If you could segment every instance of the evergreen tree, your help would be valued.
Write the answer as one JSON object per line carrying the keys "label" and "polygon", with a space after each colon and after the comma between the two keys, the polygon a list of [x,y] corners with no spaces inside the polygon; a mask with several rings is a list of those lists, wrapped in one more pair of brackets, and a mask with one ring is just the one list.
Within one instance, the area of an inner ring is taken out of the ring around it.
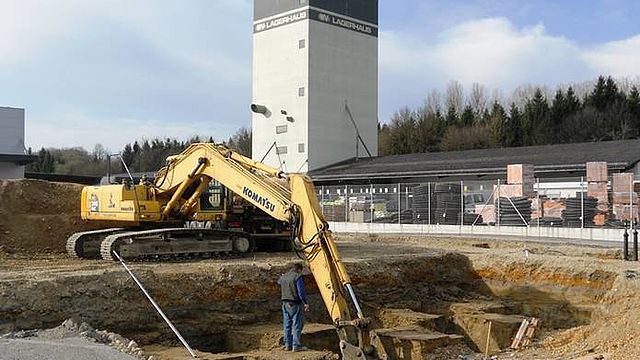
{"label": "evergreen tree", "polygon": [[460,126],[470,126],[474,124],[475,122],[475,115],[473,109],[470,105],[467,105],[464,109],[463,113],[460,117]]}
{"label": "evergreen tree", "polygon": [[445,119],[446,127],[453,126],[457,124],[458,124],[458,116],[456,110],[454,106],[449,106]]}
{"label": "evergreen tree", "polygon": [[489,116],[489,122],[494,142],[497,146],[502,147],[507,146],[508,132],[508,122],[507,115],[503,107],[496,101],[494,103]]}
{"label": "evergreen tree", "polygon": [[547,144],[552,142],[552,131],[550,121],[549,106],[540,88],[535,91],[533,98],[529,99],[526,103],[522,118],[523,145],[528,146],[528,145]]}
{"label": "evergreen tree", "polygon": [[518,108],[515,103],[512,103],[510,108],[506,134],[505,141],[505,145],[508,147],[517,147],[523,145],[522,120],[522,116]]}
{"label": "evergreen tree", "polygon": [[632,120],[633,133],[636,137],[640,135],[640,93],[637,87],[635,85],[630,91],[627,97],[627,104]]}

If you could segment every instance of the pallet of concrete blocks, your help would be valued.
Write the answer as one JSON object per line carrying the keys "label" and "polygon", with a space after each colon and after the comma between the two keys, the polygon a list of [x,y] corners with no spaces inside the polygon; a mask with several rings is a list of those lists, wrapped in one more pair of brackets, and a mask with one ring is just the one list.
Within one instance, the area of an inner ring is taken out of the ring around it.
{"label": "pallet of concrete blocks", "polygon": [[612,195],[612,203],[615,204],[622,205],[637,204],[638,202],[638,194],[634,192],[630,192],[626,191],[628,192],[613,192]]}
{"label": "pallet of concrete blocks", "polygon": [[638,220],[638,206],[634,204],[633,205],[619,204],[614,204],[612,208],[613,208],[613,215],[615,219],[628,221],[629,220]]}
{"label": "pallet of concrete blocks", "polygon": [[606,181],[602,182],[592,182],[588,183],[587,188],[587,196],[597,199],[596,212],[593,220],[595,225],[600,226],[604,225],[609,216],[610,211],[610,207],[608,185]]}
{"label": "pallet of concrete blocks", "polygon": [[494,185],[494,192],[496,196],[509,198],[514,197],[519,197],[523,196],[523,189],[522,185],[518,184],[502,184],[500,185]]}
{"label": "pallet of concrete blocks", "polygon": [[508,164],[507,167],[507,185],[519,185],[522,189],[522,194],[518,196],[530,196],[534,194],[534,185],[535,181],[534,174],[534,166],[531,164]]}
{"label": "pallet of concrete blocks", "polygon": [[613,192],[629,192],[633,191],[633,187],[634,175],[633,173],[617,173],[613,174],[612,181],[612,188]]}
{"label": "pallet of concrete blocks", "polygon": [[607,182],[607,162],[586,162],[586,175],[588,183],[594,183]]}

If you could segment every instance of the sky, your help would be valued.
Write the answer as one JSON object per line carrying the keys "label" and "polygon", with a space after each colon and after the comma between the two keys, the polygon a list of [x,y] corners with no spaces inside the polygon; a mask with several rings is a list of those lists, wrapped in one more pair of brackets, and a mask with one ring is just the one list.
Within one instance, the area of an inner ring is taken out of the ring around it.
{"label": "sky", "polygon": [[[211,136],[219,141],[227,138],[242,126],[250,126],[252,21],[253,0],[0,0],[0,105],[26,108],[26,146],[34,148],[83,146],[90,151],[98,142],[115,153],[134,139],[161,137],[185,139],[195,135]],[[379,0],[379,120],[385,122],[402,106],[418,107],[433,88],[442,92],[452,80],[457,80],[468,90],[475,81],[507,95],[520,85],[529,84],[549,86],[591,80],[601,74],[631,78],[640,76],[640,0],[536,0]]]}

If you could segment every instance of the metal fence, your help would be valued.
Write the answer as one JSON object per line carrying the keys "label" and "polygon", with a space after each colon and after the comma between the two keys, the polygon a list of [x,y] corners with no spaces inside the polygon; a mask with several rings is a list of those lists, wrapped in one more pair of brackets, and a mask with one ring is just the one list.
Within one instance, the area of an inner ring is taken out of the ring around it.
{"label": "metal fence", "polygon": [[332,186],[317,186],[318,196],[326,220],[336,222],[416,224],[433,224],[487,226],[567,227],[578,228],[596,227],[623,228],[638,219],[638,194],[634,191],[633,179],[621,188],[620,181],[587,182],[585,178],[540,179],[536,178],[526,184],[506,184],[504,180],[486,181],[460,181]]}

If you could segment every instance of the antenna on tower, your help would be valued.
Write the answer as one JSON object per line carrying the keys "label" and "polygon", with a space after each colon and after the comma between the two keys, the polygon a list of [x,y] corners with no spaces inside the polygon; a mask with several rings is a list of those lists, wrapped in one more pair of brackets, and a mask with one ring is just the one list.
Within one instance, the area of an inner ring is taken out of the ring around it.
{"label": "antenna on tower", "polygon": [[372,156],[368,148],[362,138],[360,134],[359,130],[350,110],[348,106],[348,102],[349,101],[345,100],[345,109],[354,127],[356,134],[356,160],[358,159],[359,151],[359,141],[363,146],[367,153],[369,157],[373,157]]}

